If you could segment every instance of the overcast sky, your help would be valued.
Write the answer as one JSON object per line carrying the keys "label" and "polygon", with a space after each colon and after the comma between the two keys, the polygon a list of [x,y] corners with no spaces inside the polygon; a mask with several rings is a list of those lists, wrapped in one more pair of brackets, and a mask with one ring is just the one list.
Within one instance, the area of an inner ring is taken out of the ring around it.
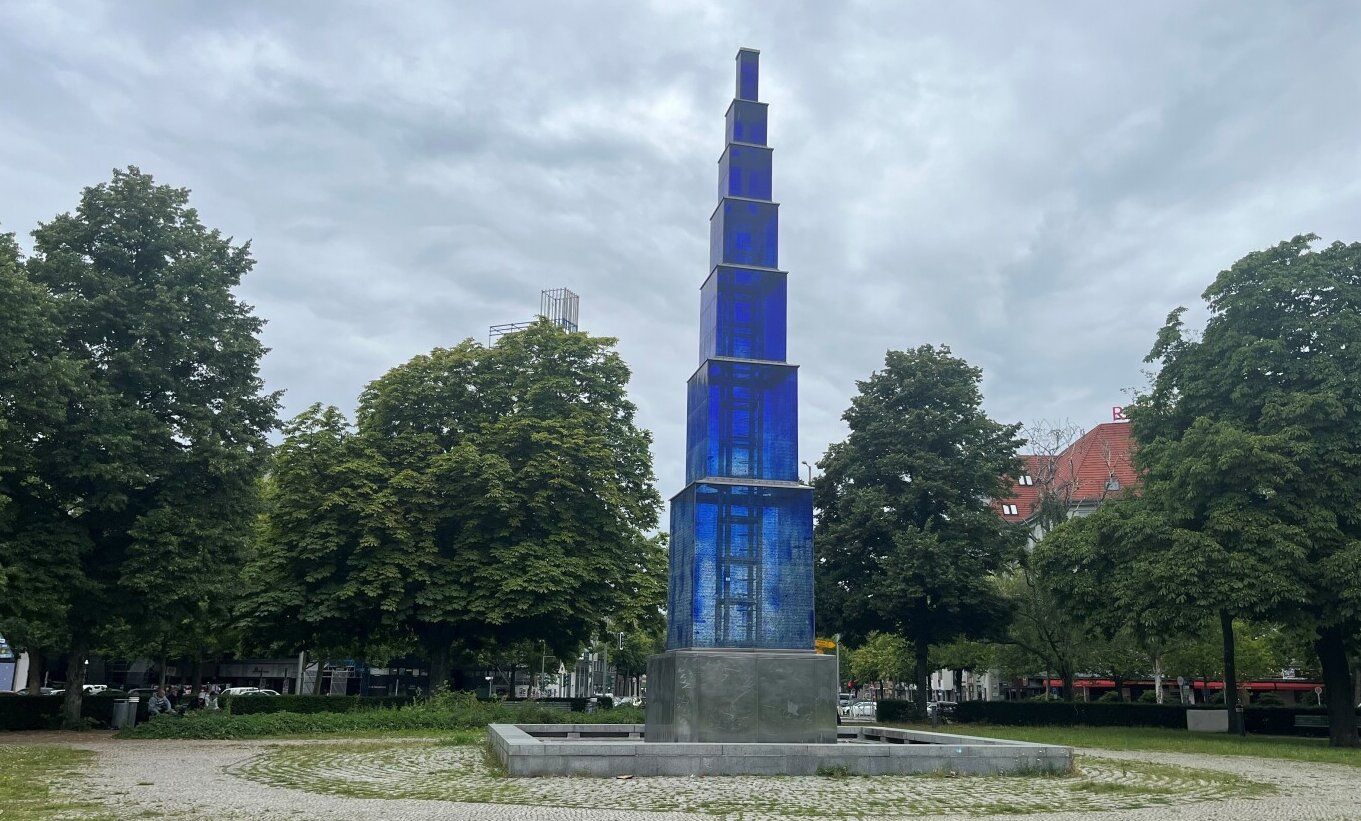
{"label": "overcast sky", "polygon": [[79,189],[130,163],[192,193],[204,222],[251,243],[259,264],[240,292],[267,321],[264,374],[291,414],[318,400],[352,411],[360,387],[396,363],[537,312],[539,290],[564,285],[580,294],[583,329],[620,338],[642,424],[653,431],[660,492],[669,497],[683,484],[684,383],[697,364],[698,287],[707,273],[707,237],[737,47],[760,48],[781,219],[781,265],[790,271],[790,361],[801,364],[801,457],[812,461],[845,432],[840,417],[858,380],[881,365],[885,350],[941,342],[983,369],[987,410],[1000,421],[1063,418],[1094,426],[1144,380],[1141,360],[1169,309],[1194,302],[1217,272],[1247,252],[1310,230],[1329,240],[1361,241],[1361,9],[1353,3],[735,3],[25,3],[0,3],[0,229],[21,234],[75,204]]}

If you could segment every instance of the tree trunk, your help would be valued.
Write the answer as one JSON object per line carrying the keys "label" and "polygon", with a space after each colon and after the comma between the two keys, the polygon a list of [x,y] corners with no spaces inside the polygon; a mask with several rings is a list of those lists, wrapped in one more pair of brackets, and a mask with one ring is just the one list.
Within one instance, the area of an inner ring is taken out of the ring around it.
{"label": "tree trunk", "polygon": [[1227,610],[1221,610],[1219,615],[1223,642],[1223,679],[1225,708],[1228,712],[1228,725],[1230,734],[1242,734],[1244,730],[1240,722],[1241,715],[1237,710],[1239,703],[1237,683],[1233,617]]}
{"label": "tree trunk", "polygon": [[1352,671],[1353,685],[1353,694],[1351,702],[1361,706],[1361,658],[1354,660]]}
{"label": "tree trunk", "polygon": [[916,640],[915,645],[915,657],[914,676],[916,688],[915,702],[921,717],[925,717],[927,705],[929,701],[929,643],[924,640]]}
{"label": "tree trunk", "polygon": [[450,648],[442,643],[430,649],[429,654],[429,684],[430,694],[433,695],[439,688],[448,684],[450,676],[449,662],[450,658]]}
{"label": "tree trunk", "polygon": [[168,658],[166,653],[162,652],[159,661],[160,666],[158,686],[165,687],[167,678]]}
{"label": "tree trunk", "polygon": [[1160,654],[1153,657],[1154,665],[1155,699],[1156,703],[1163,705],[1164,701],[1163,672]]}
{"label": "tree trunk", "polygon": [[62,709],[62,729],[83,729],[82,708],[86,670],[86,660],[89,650],[87,637],[74,634],[68,653],[66,685]]}
{"label": "tree trunk", "polygon": [[1062,699],[1067,702],[1074,702],[1075,678],[1075,674],[1073,670],[1069,668],[1064,668],[1059,671],[1062,679]]}
{"label": "tree trunk", "polygon": [[39,694],[43,685],[43,652],[41,648],[31,647],[27,650],[29,661],[27,687],[29,695],[35,695]]}
{"label": "tree trunk", "polygon": [[1345,635],[1339,626],[1318,629],[1315,648],[1321,663],[1329,720],[1330,747],[1359,747],[1361,743],[1358,732],[1355,708],[1352,701],[1353,683],[1346,650]]}
{"label": "tree trunk", "polygon": [[191,681],[191,690],[189,698],[190,707],[196,707],[198,702],[198,698],[201,687],[202,659],[202,654],[201,650],[196,650],[192,664]]}

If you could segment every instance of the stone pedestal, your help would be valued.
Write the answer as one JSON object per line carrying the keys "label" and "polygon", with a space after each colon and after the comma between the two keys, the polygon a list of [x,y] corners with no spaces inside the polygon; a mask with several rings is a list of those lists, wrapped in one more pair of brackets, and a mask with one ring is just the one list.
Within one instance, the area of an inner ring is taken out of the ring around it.
{"label": "stone pedestal", "polygon": [[811,651],[743,649],[674,649],[648,659],[645,741],[650,742],[693,742],[716,743],[753,742],[776,743],[836,743],[837,734],[836,702],[838,675],[836,657]]}

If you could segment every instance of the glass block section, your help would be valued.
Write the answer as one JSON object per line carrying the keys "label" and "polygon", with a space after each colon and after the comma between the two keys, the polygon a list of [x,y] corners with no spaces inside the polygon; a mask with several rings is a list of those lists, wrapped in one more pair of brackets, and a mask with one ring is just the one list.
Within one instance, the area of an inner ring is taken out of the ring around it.
{"label": "glass block section", "polygon": [[772,150],[768,148],[729,144],[719,161],[719,197],[731,196],[770,200],[772,195]]}
{"label": "glass block section", "polygon": [[797,481],[797,368],[786,364],[709,360],[690,379],[688,390],[687,459],[687,482],[710,477]]}
{"label": "glass block section", "polygon": [[711,218],[711,249],[710,270],[721,264],[756,266],[771,268],[778,268],[778,205],[774,203],[724,198]]}
{"label": "glass block section", "polygon": [[768,110],[766,104],[743,100],[734,100],[728,109],[726,117],[727,129],[726,136],[727,142],[741,142],[759,145],[767,145],[767,120]]}
{"label": "glass block section", "polygon": [[714,356],[784,361],[786,354],[787,316],[787,276],[784,272],[720,266],[711,275],[701,290],[701,338],[700,361]]}
{"label": "glass block section", "polygon": [[692,613],[695,550],[694,511],[694,498],[693,487],[672,498],[670,514],[671,520],[670,525],[667,624],[667,647],[689,646],[684,643],[692,633],[693,618]]}
{"label": "glass block section", "polygon": [[668,603],[668,649],[703,647],[791,649],[810,650],[814,636],[812,565],[812,492],[810,488],[696,483],[671,500],[671,585]]}
{"label": "glass block section", "polygon": [[758,85],[759,53],[753,50],[741,49],[736,56],[737,68],[736,98],[744,100],[754,101],[758,100]]}

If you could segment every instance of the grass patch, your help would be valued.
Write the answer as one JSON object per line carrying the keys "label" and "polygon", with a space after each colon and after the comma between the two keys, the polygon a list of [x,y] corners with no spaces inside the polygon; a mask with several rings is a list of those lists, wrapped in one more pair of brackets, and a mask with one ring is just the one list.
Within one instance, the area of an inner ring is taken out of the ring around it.
{"label": "grass patch", "polygon": [[251,739],[324,737],[340,735],[357,738],[423,736],[471,743],[461,734],[484,728],[491,723],[643,723],[642,710],[635,707],[623,707],[586,714],[565,712],[528,703],[480,702],[469,693],[444,693],[427,701],[407,706],[368,709],[337,713],[303,713],[281,712],[238,715],[220,711],[195,711],[183,716],[162,716],[119,733],[120,738],[143,739]]}
{"label": "grass patch", "polygon": [[1040,726],[1004,726],[981,724],[954,724],[947,727],[932,728],[925,724],[891,724],[914,730],[931,730],[994,738],[1124,751],[1153,751],[1205,755],[1247,756],[1322,763],[1335,763],[1361,767],[1361,749],[1330,748],[1326,739],[1277,736],[1233,736],[1218,734],[1194,733],[1185,730],[1139,727]]}
{"label": "grass patch", "polygon": [[80,767],[89,763],[95,755],[89,751],[56,746],[0,745],[0,818],[44,819],[105,817],[98,814],[102,807],[98,803],[80,800],[57,791],[53,788],[75,778]]}
{"label": "grass patch", "polygon": [[1135,785],[1112,782],[1100,782],[1084,781],[1073,784],[1069,789],[1073,792],[1077,792],[1101,795],[1137,796],[1149,794],[1175,795],[1177,791],[1170,788],[1164,788],[1151,785]]}
{"label": "grass patch", "polygon": [[605,778],[504,778],[485,744],[361,743],[313,745],[280,745],[231,769],[232,774],[262,783],[326,794],[368,798],[401,798],[567,808],[611,808],[617,812],[676,811],[728,818],[860,818],[883,815],[982,815],[1067,811],[1105,812],[1256,796],[1275,792],[1275,787],[1224,773],[1138,761],[1116,761],[1084,756],[1079,769],[1067,775],[893,776],[855,776],[829,769],[816,776],[609,779]]}

